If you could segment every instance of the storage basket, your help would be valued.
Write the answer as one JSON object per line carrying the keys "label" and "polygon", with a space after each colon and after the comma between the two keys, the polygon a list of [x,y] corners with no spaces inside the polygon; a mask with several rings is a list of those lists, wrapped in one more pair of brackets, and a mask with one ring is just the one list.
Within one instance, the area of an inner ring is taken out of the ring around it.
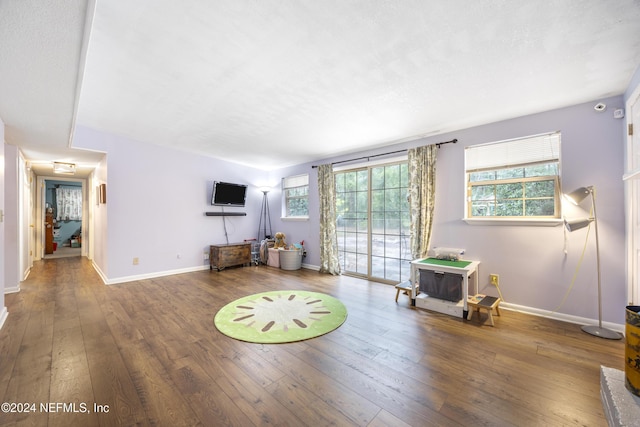
{"label": "storage basket", "polygon": [[419,280],[419,288],[421,292],[425,293],[429,296],[439,299],[455,302],[462,299],[462,276],[457,274],[427,270],[421,270]]}
{"label": "storage basket", "polygon": [[284,270],[297,270],[301,268],[303,254],[303,250],[279,250],[280,264],[280,268]]}

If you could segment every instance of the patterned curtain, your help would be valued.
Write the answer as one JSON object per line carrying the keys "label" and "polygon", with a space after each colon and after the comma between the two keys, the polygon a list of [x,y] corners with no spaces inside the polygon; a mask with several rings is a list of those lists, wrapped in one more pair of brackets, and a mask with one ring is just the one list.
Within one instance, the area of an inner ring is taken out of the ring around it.
{"label": "patterned curtain", "polygon": [[333,172],[332,164],[326,164],[318,166],[318,186],[319,192],[320,214],[320,272],[336,275],[341,274],[338,251],[336,224],[336,209],[335,178]]}
{"label": "patterned curtain", "polygon": [[72,220],[82,221],[82,190],[79,188],[66,188],[59,187],[56,190],[57,221]]}
{"label": "patterned curtain", "polygon": [[410,213],[411,223],[411,251],[413,259],[419,259],[427,257],[430,245],[435,199],[435,183],[436,173],[435,169],[437,146],[433,144],[408,150],[409,176]]}

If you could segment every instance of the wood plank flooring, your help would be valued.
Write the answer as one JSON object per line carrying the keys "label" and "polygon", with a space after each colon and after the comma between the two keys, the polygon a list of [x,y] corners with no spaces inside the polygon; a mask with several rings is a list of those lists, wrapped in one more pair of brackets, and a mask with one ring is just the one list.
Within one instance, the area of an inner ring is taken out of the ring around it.
{"label": "wood plank flooring", "polygon": [[[487,315],[469,321],[409,307],[406,295],[395,304],[395,287],[344,276],[336,277],[307,270],[285,271],[263,266],[190,273],[105,287],[87,259],[78,257],[38,261],[18,293],[4,296],[9,316],[0,334],[0,402],[37,405],[28,412],[0,412],[0,425],[65,426],[196,426],[470,426],[606,425],[599,393],[599,370],[601,365],[624,370],[623,342],[600,339],[581,332],[579,326],[503,310],[494,327],[483,325]],[[340,328],[324,336],[303,342],[275,345],[248,344],[220,335],[212,321],[217,310],[232,300],[249,294],[277,289],[300,289],[327,293],[340,299],[348,309],[348,318]]]}

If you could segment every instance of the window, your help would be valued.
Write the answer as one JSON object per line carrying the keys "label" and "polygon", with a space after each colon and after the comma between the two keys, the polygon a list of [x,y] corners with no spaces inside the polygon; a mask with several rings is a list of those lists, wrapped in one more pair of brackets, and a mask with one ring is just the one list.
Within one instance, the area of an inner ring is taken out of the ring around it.
{"label": "window", "polygon": [[560,217],[560,183],[559,179],[560,159],[560,132],[472,146],[465,148],[465,165],[467,189],[466,200],[466,218],[521,218],[536,219]]}
{"label": "window", "polygon": [[57,186],[55,193],[55,201],[57,213],[57,221],[63,221],[67,220],[80,221],[82,220],[82,190],[80,187],[76,188],[72,188],[60,186]]}
{"label": "window", "polygon": [[309,180],[308,174],[307,174],[283,178],[283,190],[285,218],[308,218],[308,202]]}

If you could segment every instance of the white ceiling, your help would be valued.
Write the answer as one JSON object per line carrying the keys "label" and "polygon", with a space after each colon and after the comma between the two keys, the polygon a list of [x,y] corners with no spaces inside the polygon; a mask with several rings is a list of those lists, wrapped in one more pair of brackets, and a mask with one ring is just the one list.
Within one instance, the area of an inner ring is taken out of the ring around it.
{"label": "white ceiling", "polygon": [[489,0],[211,0],[96,0],[0,0],[0,116],[6,124],[6,142],[20,146],[35,168],[39,161],[64,160],[92,166],[101,155],[69,148],[74,123],[150,143],[175,147],[264,169],[309,162],[423,135],[435,134],[622,94],[640,63],[640,0],[561,0],[539,1]]}

